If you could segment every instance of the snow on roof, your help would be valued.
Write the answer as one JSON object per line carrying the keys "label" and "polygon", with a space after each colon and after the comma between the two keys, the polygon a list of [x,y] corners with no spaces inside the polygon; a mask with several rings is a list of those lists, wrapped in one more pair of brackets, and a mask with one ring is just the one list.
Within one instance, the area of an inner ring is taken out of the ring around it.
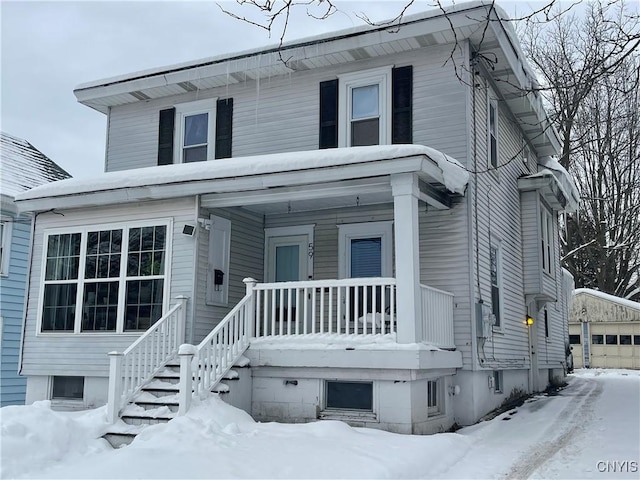
{"label": "snow on roof", "polygon": [[629,300],[619,297],[595,290],[586,288],[579,288],[574,290],[573,295],[576,296],[580,294],[586,294],[598,297],[633,309],[640,310],[640,303]]}
{"label": "snow on roof", "polygon": [[441,182],[453,193],[463,194],[470,175],[458,161],[434,149],[418,145],[386,145],[380,146],[341,148],[262,155],[186,164],[179,164],[141,168],[115,172],[108,172],[89,179],[69,179],[41,186],[18,195],[15,200],[20,201],[62,196],[80,195],[129,188],[165,185],[188,182],[236,178],[241,177],[362,164],[385,160],[421,156],[425,156],[437,164],[442,172]]}
{"label": "snow on roof", "polygon": [[[371,32],[396,28],[387,21],[381,21],[379,25],[372,25],[368,24],[288,41],[281,44],[276,44],[250,49],[229,54],[225,54],[158,67],[143,70],[78,84],[73,91],[77,91],[108,85],[156,75],[165,74],[197,67],[219,63],[266,53],[273,51],[282,51],[310,44],[326,42],[344,37]],[[487,0],[477,0],[441,8],[436,8],[415,14],[403,16],[402,23],[406,24],[437,17],[489,6],[497,11],[500,18],[508,18],[507,14],[497,5],[491,6],[491,2]],[[515,32],[512,27],[508,26],[509,34],[515,37]],[[446,29],[451,28],[447,22]]]}
{"label": "snow on roof", "polygon": [[67,172],[25,140],[0,131],[0,178],[1,194],[13,197],[22,192],[41,185],[72,177]]}
{"label": "snow on roof", "polygon": [[542,157],[540,160],[541,164],[547,169],[551,170],[558,181],[569,203],[572,207],[575,205],[574,211],[576,210],[580,197],[579,192],[576,186],[572,175],[553,157]]}

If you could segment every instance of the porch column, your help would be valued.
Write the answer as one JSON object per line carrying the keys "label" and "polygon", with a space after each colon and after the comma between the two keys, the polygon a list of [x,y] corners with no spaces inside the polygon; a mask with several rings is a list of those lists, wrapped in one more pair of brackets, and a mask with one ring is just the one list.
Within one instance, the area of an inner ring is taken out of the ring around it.
{"label": "porch column", "polygon": [[419,342],[423,340],[422,323],[422,309],[420,281],[419,233],[418,214],[418,197],[419,193],[418,180],[416,174],[400,174],[391,176],[391,184],[394,203],[395,255],[396,293],[397,329],[397,342],[402,343],[410,343]]}

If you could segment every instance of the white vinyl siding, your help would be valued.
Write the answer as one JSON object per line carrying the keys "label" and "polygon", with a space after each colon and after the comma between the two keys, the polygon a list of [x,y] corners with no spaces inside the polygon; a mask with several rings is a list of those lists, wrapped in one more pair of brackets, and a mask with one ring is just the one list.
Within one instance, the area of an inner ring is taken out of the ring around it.
{"label": "white vinyl siding", "polygon": [[264,236],[264,224],[261,216],[235,208],[226,209],[200,210],[199,217],[208,219],[211,214],[231,221],[231,228],[229,264],[229,269],[226,273],[228,285],[228,301],[226,306],[207,304],[206,300],[208,284],[209,258],[209,245],[210,231],[203,228],[198,228],[197,237],[197,260],[193,268],[195,298],[193,302],[194,314],[194,326],[187,333],[187,339],[196,344],[204,338],[244,296],[246,288],[243,279],[250,277],[262,282],[263,268]]}
{"label": "white vinyl siding", "polygon": [[[76,227],[81,228],[93,225],[146,222],[156,219],[171,219],[173,226],[172,237],[173,245],[165,292],[169,306],[175,304],[175,296],[182,295],[192,298],[195,243],[193,237],[181,234],[185,224],[194,224],[195,202],[193,198],[153,202],[61,211],[65,216],[54,213],[43,213],[38,216],[33,246],[32,278],[37,280],[31,282],[29,300],[27,308],[21,373],[25,375],[55,375],[106,376],[108,372],[108,351],[124,351],[139,336],[141,332],[85,334],[38,334],[37,320],[40,307],[40,280],[42,273],[44,231],[63,227],[70,230]],[[187,308],[188,329],[191,322],[191,300]]]}
{"label": "white vinyl siding", "polygon": [[233,114],[233,156],[243,156],[284,152],[314,150],[318,148],[319,112],[319,83],[341,75],[380,67],[413,65],[413,122],[413,142],[438,149],[462,161],[467,158],[466,101],[466,87],[458,81],[452,67],[442,67],[451,52],[448,47],[429,47],[423,55],[417,56],[411,52],[310,71],[293,72],[289,75],[260,80],[259,84],[252,80],[217,88],[115,107],[110,111],[106,171],[112,171],[157,165],[159,110],[197,100],[232,97],[234,101]]}
{"label": "white vinyl siding", "polygon": [[[497,103],[497,117],[499,164],[499,175],[493,174],[485,159],[489,158],[489,145],[483,130],[479,128],[476,146],[477,169],[484,172],[474,176],[476,180],[475,189],[468,189],[468,199],[471,211],[471,228],[478,227],[471,242],[472,264],[478,263],[478,270],[471,273],[475,292],[475,300],[489,302],[491,298],[490,246],[492,238],[499,235],[500,240],[501,306],[501,329],[494,329],[483,345],[485,358],[484,367],[501,367],[507,364],[509,368],[520,369],[528,368],[528,333],[523,321],[527,313],[524,293],[527,276],[523,275],[526,238],[523,234],[522,223],[525,219],[521,211],[521,197],[517,185],[518,178],[529,171],[521,160],[522,132],[517,128],[502,104]],[[475,81],[481,85],[475,91],[476,125],[485,125],[487,121],[490,89],[483,77],[477,77]],[[480,365],[477,352],[471,352],[474,364]],[[456,336],[456,345],[460,345],[460,339]],[[510,161],[513,157],[519,161]]]}

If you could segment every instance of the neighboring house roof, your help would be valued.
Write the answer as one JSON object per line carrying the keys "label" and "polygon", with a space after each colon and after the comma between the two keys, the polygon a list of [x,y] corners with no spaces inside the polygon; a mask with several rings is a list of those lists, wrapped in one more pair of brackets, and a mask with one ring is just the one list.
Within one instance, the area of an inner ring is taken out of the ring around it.
{"label": "neighboring house roof", "polygon": [[4,195],[12,197],[31,188],[59,180],[70,178],[72,176],[27,141],[0,131],[0,192]]}
{"label": "neighboring house roof", "polygon": [[484,59],[490,58],[492,64],[484,67],[493,79],[496,92],[518,119],[525,118],[520,124],[525,134],[539,155],[556,155],[561,144],[557,133],[550,123],[537,88],[536,77],[526,60],[511,21],[506,13],[492,1],[476,1],[402,17],[402,25],[367,25],[264,48],[256,49],[147,70],[82,84],[74,92],[79,102],[106,114],[110,107],[200,90],[239,84],[244,82],[342,64],[350,64],[358,60],[414,50],[430,46],[449,45],[468,40],[473,53],[477,53],[475,64],[480,68]]}
{"label": "neighboring house roof", "polygon": [[[300,186],[304,189],[323,182],[374,178],[393,174],[414,172],[425,181],[456,194],[464,194],[470,174],[454,159],[432,148],[416,145],[378,145],[369,147],[341,148],[240,157],[214,161],[159,166],[105,173],[90,179],[71,179],[38,187],[17,196],[16,201],[22,210],[33,211],[54,208],[63,208],[100,205],[201,194],[248,192],[286,186]],[[380,186],[375,193],[384,193],[385,186]]]}
{"label": "neighboring house roof", "polygon": [[640,303],[629,300],[619,297],[595,290],[586,288],[579,288],[575,289],[573,293],[575,297],[579,295],[590,295],[614,303],[633,309],[640,311]]}

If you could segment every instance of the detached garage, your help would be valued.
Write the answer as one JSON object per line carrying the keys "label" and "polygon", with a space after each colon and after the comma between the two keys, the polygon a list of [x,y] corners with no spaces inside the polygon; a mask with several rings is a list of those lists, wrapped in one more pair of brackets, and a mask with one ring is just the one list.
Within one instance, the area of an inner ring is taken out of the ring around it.
{"label": "detached garage", "polygon": [[575,368],[619,368],[640,369],[640,303],[631,301],[590,289],[575,289],[574,293],[573,302],[569,318],[569,339],[573,352]]}

